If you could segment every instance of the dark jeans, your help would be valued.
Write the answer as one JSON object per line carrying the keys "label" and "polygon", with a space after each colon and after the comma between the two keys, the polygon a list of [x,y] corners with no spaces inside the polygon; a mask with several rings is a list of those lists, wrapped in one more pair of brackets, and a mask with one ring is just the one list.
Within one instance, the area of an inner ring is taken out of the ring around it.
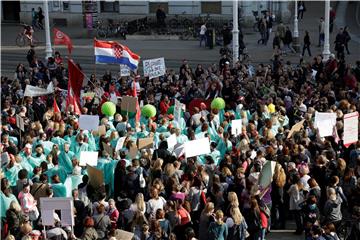
{"label": "dark jeans", "polygon": [[296,232],[302,232],[303,230],[303,220],[301,212],[301,210],[293,210],[291,211],[294,217],[296,225]]}
{"label": "dark jeans", "polygon": [[303,10],[299,10],[298,13],[298,19],[303,19],[303,15],[304,11]]}
{"label": "dark jeans", "polygon": [[321,46],[325,43],[324,42],[325,34],[323,33],[319,33],[319,40],[318,45]]}
{"label": "dark jeans", "polygon": [[204,40],[205,48],[207,45],[207,38],[205,34],[201,35],[200,36],[200,48],[202,43]]}
{"label": "dark jeans", "polygon": [[346,50],[349,55],[350,53],[348,47],[348,42],[344,42],[346,43],[344,45]]}
{"label": "dark jeans", "polygon": [[309,56],[311,56],[310,45],[308,45],[304,44],[302,54],[303,57],[305,53],[306,48],[308,51]]}

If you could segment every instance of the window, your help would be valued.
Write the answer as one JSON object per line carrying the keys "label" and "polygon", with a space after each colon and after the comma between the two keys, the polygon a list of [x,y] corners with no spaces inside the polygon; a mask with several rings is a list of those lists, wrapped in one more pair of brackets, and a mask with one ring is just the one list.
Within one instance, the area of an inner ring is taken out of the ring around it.
{"label": "window", "polygon": [[64,11],[68,11],[69,9],[69,1],[63,1],[63,9]]}
{"label": "window", "polygon": [[100,8],[101,12],[119,12],[119,2],[117,1],[101,1],[100,4]]}
{"label": "window", "polygon": [[168,13],[168,2],[149,2],[149,13],[156,13],[156,12],[159,7],[159,6],[164,9],[165,13]]}
{"label": "window", "polygon": [[219,1],[215,2],[211,1],[213,2],[201,2],[201,12],[204,14],[221,14],[221,2]]}

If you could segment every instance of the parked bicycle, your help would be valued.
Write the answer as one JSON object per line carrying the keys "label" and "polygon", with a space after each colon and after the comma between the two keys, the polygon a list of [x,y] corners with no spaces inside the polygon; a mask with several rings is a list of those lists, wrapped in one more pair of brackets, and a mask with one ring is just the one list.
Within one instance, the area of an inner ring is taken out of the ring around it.
{"label": "parked bicycle", "polygon": [[98,20],[95,25],[96,30],[96,34],[98,38],[117,37],[122,37],[125,41],[126,39],[128,24],[126,21],[122,23],[114,23],[113,20],[109,19],[108,22],[107,26],[105,26],[101,20]]}
{"label": "parked bicycle", "polygon": [[189,40],[191,38],[197,39],[199,36],[199,32],[193,27],[188,27],[185,31],[181,33],[180,38],[180,39],[185,40]]}
{"label": "parked bicycle", "polygon": [[[188,28],[193,26],[193,21],[187,18],[180,16],[176,14],[169,22],[169,24],[170,28],[174,29],[181,28]],[[185,15],[186,13],[187,12],[183,12],[182,15]]]}

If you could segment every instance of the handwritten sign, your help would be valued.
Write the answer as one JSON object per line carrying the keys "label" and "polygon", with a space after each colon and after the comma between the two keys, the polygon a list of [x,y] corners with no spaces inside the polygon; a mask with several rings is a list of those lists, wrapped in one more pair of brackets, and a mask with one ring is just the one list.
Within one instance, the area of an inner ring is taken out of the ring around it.
{"label": "handwritten sign", "polygon": [[166,71],[164,58],[157,58],[155,59],[144,60],[143,62],[144,74],[144,76],[151,78],[150,79],[158,77],[164,75]]}
{"label": "handwritten sign", "polygon": [[74,226],[74,212],[73,199],[72,197],[66,198],[60,198],[58,197],[54,198],[50,198],[46,197],[47,198],[40,198],[41,208],[42,224],[45,226],[53,226],[55,222],[54,217],[54,211],[56,210],[60,210],[61,212],[61,225],[64,226]]}
{"label": "handwritten sign", "polygon": [[359,115],[358,111],[353,113],[345,114],[344,117],[344,133],[343,137],[344,145],[345,147],[349,147],[352,143],[354,143],[358,141],[358,125],[359,119],[358,121]]}
{"label": "handwritten sign", "polygon": [[126,76],[130,76],[130,70],[126,65],[120,64],[120,76],[122,77]]}

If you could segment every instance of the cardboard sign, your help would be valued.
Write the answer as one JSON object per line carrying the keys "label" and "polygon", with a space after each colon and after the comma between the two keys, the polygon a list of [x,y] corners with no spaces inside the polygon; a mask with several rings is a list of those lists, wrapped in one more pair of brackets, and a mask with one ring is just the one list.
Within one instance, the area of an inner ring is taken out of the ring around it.
{"label": "cardboard sign", "polygon": [[122,77],[126,76],[130,76],[130,70],[126,65],[120,64],[120,76]]}
{"label": "cardboard sign", "polygon": [[316,112],[315,113],[315,120],[314,125],[317,129],[318,127],[320,137],[323,137],[332,136],[334,127],[336,124],[336,113]]}
{"label": "cardboard sign", "polygon": [[349,147],[352,144],[357,142],[358,140],[358,130],[359,120],[359,116],[358,112],[354,112],[354,113],[345,114],[344,117],[344,126],[343,143],[345,147]]}
{"label": "cardboard sign", "polygon": [[119,229],[118,228],[115,232],[115,238],[118,240],[132,240],[134,236],[134,233],[126,231]]}
{"label": "cardboard sign", "polygon": [[274,161],[267,161],[264,165],[260,173],[259,178],[259,184],[262,188],[266,188],[267,187],[271,184],[273,176],[275,170],[276,162]]}
{"label": "cardboard sign", "polygon": [[149,79],[155,78],[161,76],[162,76],[166,73],[165,62],[163,56],[162,58],[158,58],[154,59],[144,60],[143,62],[144,76],[149,77]]}
{"label": "cardboard sign", "polygon": [[90,130],[88,131],[96,130],[98,129],[99,123],[99,116],[97,115],[80,115],[79,120],[79,127],[84,130]]}
{"label": "cardboard sign", "polygon": [[125,96],[122,97],[121,106],[121,110],[129,112],[136,112],[136,104],[138,100],[137,101],[137,97]]}
{"label": "cardboard sign", "polygon": [[203,138],[201,139],[194,140],[186,142],[185,143],[185,154],[186,158],[197,156],[205,154],[209,154],[211,152],[210,149],[210,142],[208,138]]}
{"label": "cardboard sign", "polygon": [[95,188],[97,188],[101,186],[104,182],[104,180],[103,171],[100,170],[94,167],[87,165],[87,171],[89,178],[89,184]]}
{"label": "cardboard sign", "polygon": [[139,138],[137,141],[138,148],[139,150],[144,149],[153,148],[153,138],[151,137],[147,137],[149,138]]}
{"label": "cardboard sign", "polygon": [[122,149],[125,141],[126,139],[126,137],[122,137],[118,139],[117,144],[115,150],[116,152]]}
{"label": "cardboard sign", "polygon": [[299,122],[292,126],[292,127],[289,133],[288,134],[287,138],[291,138],[291,137],[295,132],[299,132],[303,127],[303,122],[304,124],[305,120],[304,118],[303,120]]}
{"label": "cardboard sign", "polygon": [[24,131],[24,122],[23,118],[19,115],[16,115],[16,124],[18,128],[22,131]]}
{"label": "cardboard sign", "polygon": [[134,143],[130,146],[129,155],[131,159],[132,159],[136,158],[138,150],[136,144]]}
{"label": "cardboard sign", "polygon": [[102,144],[103,144],[104,151],[109,154],[110,157],[113,157],[113,148],[109,145],[103,142]]}
{"label": "cardboard sign", "polygon": [[79,165],[82,166],[90,165],[91,166],[97,166],[98,158],[98,152],[82,151],[80,153],[80,160]]}
{"label": "cardboard sign", "polygon": [[56,210],[60,210],[61,212],[61,225],[64,226],[74,226],[74,212],[73,199],[72,197],[66,198],[62,198],[58,197],[54,198],[50,198],[44,197],[46,198],[40,198],[42,224],[45,226],[53,226],[55,222],[54,219],[54,211]]}
{"label": "cardboard sign", "polygon": [[241,134],[242,132],[242,120],[240,119],[236,119],[238,120],[232,120],[231,125],[231,134],[237,136]]}

